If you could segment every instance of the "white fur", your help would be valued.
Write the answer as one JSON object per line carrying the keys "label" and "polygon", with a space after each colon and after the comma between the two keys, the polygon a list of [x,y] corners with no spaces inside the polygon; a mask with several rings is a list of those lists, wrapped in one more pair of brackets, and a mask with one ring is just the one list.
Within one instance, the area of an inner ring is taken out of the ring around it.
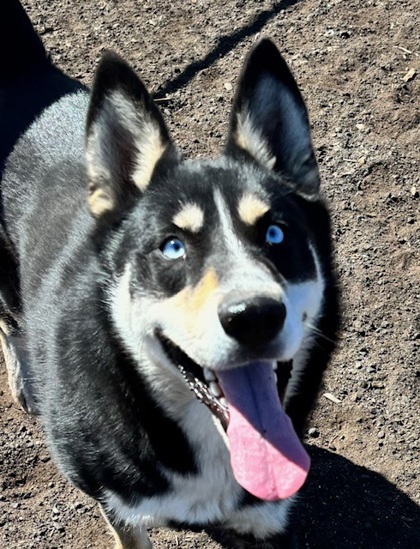
{"label": "white fur", "polygon": [[155,397],[166,413],[180,425],[193,448],[200,468],[198,474],[189,476],[180,475],[168,470],[162,470],[172,489],[165,495],[143,499],[138,505],[128,505],[120,500],[116,494],[108,493],[103,505],[116,513],[117,518],[134,525],[142,524],[149,526],[165,525],[169,520],[205,523],[225,521],[239,532],[251,532],[261,536],[270,535],[281,531],[286,524],[290,501],[262,503],[250,509],[236,510],[242,491],[232,474],[226,436],[219,423],[205,406],[199,403],[176,368],[168,360],[157,342],[153,340],[150,331],[143,339],[135,327],[143,325],[150,313],[131,301],[129,295],[130,268],[128,268],[117,285],[112,301],[114,317],[119,331],[148,380]]}
{"label": "white fur", "polygon": [[154,335],[158,328],[197,363],[215,371],[239,366],[247,363],[247,356],[241,346],[226,334],[218,318],[218,306],[222,299],[233,292],[239,295],[257,295],[262,293],[284,302],[287,312],[284,326],[278,337],[261,359],[287,361],[300,356],[310,337],[310,324],[315,322],[321,308],[325,284],[315,251],[311,249],[316,268],[316,278],[300,283],[290,284],[284,283],[283,288],[274,280],[266,267],[248,256],[234,233],[230,218],[221,197],[215,196],[225,241],[223,245],[234,266],[226,280],[221,281],[218,287],[195,314],[194,318],[179,307],[177,296],[163,300],[148,296],[135,296],[132,300],[129,288],[131,273],[129,266],[120,280],[116,282],[113,293],[110,298],[114,322],[127,347],[149,377],[150,382],[157,395],[162,391],[169,393],[168,410],[179,409],[179,418],[184,412],[185,402],[189,402],[191,395],[181,374],[167,359]]}
{"label": "white fur", "polygon": [[306,365],[308,355],[313,343],[313,330],[311,327],[316,325],[322,307],[325,283],[320,264],[314,249],[310,246],[311,251],[316,267],[316,279],[313,283],[312,290],[309,286],[304,289],[307,291],[300,291],[296,284],[292,292],[295,296],[295,302],[299,303],[299,292],[301,297],[307,292],[311,290],[306,300],[306,306],[305,310],[307,317],[305,321],[302,325],[302,330],[303,334],[301,343],[298,349],[293,356],[293,365],[292,374],[287,387],[284,400],[286,404],[288,399],[293,396],[297,389],[300,377]]}
{"label": "white fur", "polygon": [[232,528],[240,534],[250,533],[262,538],[284,532],[287,525],[288,515],[295,498],[274,502],[264,502],[240,509],[235,509],[238,500],[237,491],[229,492],[232,483],[222,486],[217,484],[218,477],[207,474],[208,481],[203,477],[173,479],[173,491],[163,495],[150,498],[144,498],[139,504],[130,506],[125,503],[113,492],[107,492],[104,506],[115,513],[116,517],[131,525],[140,525],[148,527],[165,526],[169,520],[182,521],[196,521],[202,524],[210,524],[218,521],[228,528]]}
{"label": "white fur", "polygon": [[315,252],[312,246],[310,248],[316,268],[316,276],[313,280],[287,285],[284,298],[284,302],[287,310],[287,314],[282,334],[286,344],[284,348],[284,361],[293,360],[296,354],[300,353],[310,333],[310,324],[315,322],[321,309],[323,299],[325,284]]}
{"label": "white fur", "polygon": [[[283,361],[298,358],[298,372],[302,361],[299,359],[309,334],[304,319],[309,323],[315,321],[322,305],[324,282],[315,251],[311,248],[316,267],[315,279],[300,283],[281,285],[275,281],[267,268],[250,257],[235,234],[228,209],[220,194],[216,192],[215,199],[225,253],[229,254],[232,271],[221,280],[197,313],[199,318],[188,319],[177,314],[176,297],[162,300],[144,295],[133,295],[130,291],[131,269],[129,265],[109,296],[115,325],[127,348],[137,362],[139,369],[146,378],[157,402],[184,432],[195,453],[199,469],[196,475],[180,475],[165,469],[161,470],[169,482],[170,488],[166,494],[143,499],[137,503],[129,504],[120,500],[116,494],[108,491],[103,505],[114,511],[118,518],[132,525],[159,526],[171,520],[201,523],[221,522],[241,533],[249,532],[262,537],[281,532],[285,527],[292,498],[279,502],[267,502],[237,510],[238,502],[242,491],[232,474],[227,439],[219,423],[207,408],[196,399],[178,370],[168,359],[154,333],[157,327],[197,363],[215,370],[239,365],[241,358],[239,345],[226,335],[219,321],[217,311],[220,300],[233,292],[255,295],[260,292],[284,301],[287,311],[285,325],[269,358]],[[206,327],[196,335],[190,335],[183,322]]]}
{"label": "white fur", "polygon": [[[135,326],[143,324],[138,314],[141,309],[130,301],[128,287],[131,274],[128,267],[117,287],[112,303],[117,321],[117,327],[126,342],[129,342],[129,349],[142,367],[142,371],[149,381],[155,397],[164,410],[181,426],[195,452],[197,462],[200,468],[198,474],[189,476],[182,475],[163,469],[162,472],[170,483],[171,490],[164,495],[143,499],[138,505],[129,505],[121,501],[116,494],[109,492],[103,502],[105,508],[112,509],[118,518],[133,525],[143,524],[149,527],[167,524],[168,520],[208,523],[218,521],[226,521],[239,531],[244,532],[250,531],[250,525],[258,524],[258,534],[262,536],[280,531],[286,523],[289,501],[274,503],[263,503],[252,509],[236,510],[242,490],[234,478],[231,468],[226,436],[208,409],[195,398],[179,372],[168,360],[158,344],[147,335],[144,346],[136,336]],[[147,310],[143,311],[143,320],[149,316]]]}
{"label": "white fur", "polygon": [[233,265],[228,273],[229,275],[223,283],[223,293],[224,295],[234,292],[241,296],[263,294],[274,299],[281,299],[283,295],[283,290],[279,283],[273,280],[272,274],[266,266],[256,261],[246,250],[241,241],[237,236],[233,227],[232,218],[227,205],[219,191],[216,191],[214,196],[219,218],[220,228],[220,232],[223,236],[223,244],[220,248],[220,252],[225,254],[229,259],[229,263]]}

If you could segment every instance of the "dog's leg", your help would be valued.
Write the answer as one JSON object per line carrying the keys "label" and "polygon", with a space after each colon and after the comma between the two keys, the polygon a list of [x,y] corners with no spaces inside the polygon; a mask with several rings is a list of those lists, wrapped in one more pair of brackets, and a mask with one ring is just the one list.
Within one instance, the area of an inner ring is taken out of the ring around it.
{"label": "dog's leg", "polygon": [[152,544],[148,536],[145,528],[140,528],[126,527],[119,526],[117,530],[116,526],[112,527],[114,536],[116,540],[116,549],[153,549]]}
{"label": "dog's leg", "polygon": [[16,330],[10,329],[10,325],[3,317],[0,321],[0,342],[7,371],[10,390],[13,398],[18,405],[27,413],[36,413],[35,403],[30,386],[30,379],[28,359],[26,347],[25,337]]}
{"label": "dog's leg", "polygon": [[120,521],[113,520],[112,516],[105,513],[104,509],[100,506],[101,511],[114,536],[116,543],[115,549],[153,549],[153,546],[148,536],[146,528],[143,526],[134,527],[125,524]]}

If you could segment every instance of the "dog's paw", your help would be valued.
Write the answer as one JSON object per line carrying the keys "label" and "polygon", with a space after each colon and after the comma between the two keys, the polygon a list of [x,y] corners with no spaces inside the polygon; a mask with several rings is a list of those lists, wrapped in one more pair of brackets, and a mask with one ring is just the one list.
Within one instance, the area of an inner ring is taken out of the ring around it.
{"label": "dog's paw", "polygon": [[10,391],[13,399],[18,406],[26,413],[32,415],[37,415],[37,407],[35,401],[20,374],[21,373],[10,372],[9,370],[8,375],[8,379]]}

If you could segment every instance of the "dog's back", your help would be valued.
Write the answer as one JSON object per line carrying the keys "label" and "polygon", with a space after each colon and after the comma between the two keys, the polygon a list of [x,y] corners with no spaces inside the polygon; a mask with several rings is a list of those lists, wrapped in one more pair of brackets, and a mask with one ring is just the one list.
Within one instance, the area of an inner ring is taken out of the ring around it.
{"label": "dog's back", "polygon": [[82,87],[79,83],[66,76],[53,66],[46,53],[41,41],[35,32],[30,21],[18,0],[2,0],[0,7],[0,50],[2,54],[0,73],[0,125],[2,129],[0,136],[0,177],[3,172],[5,161],[15,145],[17,140],[34,119],[48,106],[64,95],[72,92]]}
{"label": "dog's back", "polygon": [[[78,193],[71,193],[71,183],[76,184],[83,179],[69,177],[68,192],[64,194],[53,190],[61,184],[53,174],[55,167],[62,170],[67,163],[74,170],[76,157],[83,158],[84,122],[88,94],[84,86],[64,74],[52,64],[29,19],[18,0],[3,0],[0,5],[0,52],[9,52],[2,57],[0,79],[0,315],[3,343],[3,347],[9,350],[7,359],[12,362],[16,359],[15,355],[26,354],[19,343],[23,338],[22,302],[21,297],[22,267],[18,267],[19,259],[27,249],[37,245],[31,238],[31,224],[40,230],[45,227],[45,236],[51,243],[51,256],[63,243],[58,236],[65,231],[64,216],[54,225],[57,208],[65,209]],[[26,407],[23,395],[23,381],[14,379],[10,384],[15,387],[15,397]],[[24,261],[25,271],[42,272],[42,265],[36,263]],[[48,237],[54,231],[54,240]],[[43,262],[49,261],[44,255]]]}

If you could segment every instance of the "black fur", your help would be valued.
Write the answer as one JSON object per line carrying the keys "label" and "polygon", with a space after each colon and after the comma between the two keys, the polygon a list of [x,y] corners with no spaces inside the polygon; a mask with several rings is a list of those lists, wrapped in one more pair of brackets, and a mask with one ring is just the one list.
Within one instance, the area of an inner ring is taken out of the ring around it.
{"label": "black fur", "polygon": [[[333,348],[338,326],[338,303],[332,258],[329,215],[323,200],[318,196],[318,174],[310,141],[307,114],[298,87],[275,46],[265,39],[254,49],[247,63],[236,95],[226,149],[220,160],[191,163],[180,158],[159,111],[133,71],[114,54],[106,54],[98,70],[90,99],[87,90],[52,66],[17,0],[4,0],[0,12],[0,29],[13,27],[14,49],[3,70],[0,91],[1,105],[0,166],[4,166],[0,191],[0,314],[4,330],[24,338],[29,351],[31,383],[24,385],[23,398],[34,402],[57,465],[75,485],[102,503],[109,491],[130,505],[171,492],[171,481],[162,470],[190,478],[200,473],[200,463],[188,434],[159,400],[145,372],[146,362],[138,363],[117,328],[109,298],[127,267],[131,265],[130,296],[149,296],[162,301],[200,283],[211,264],[218,271],[221,285],[229,279],[232,267],[223,250],[225,245],[213,196],[216,188],[223,197],[238,241],[278,284],[305,282],[316,276],[316,267],[307,242],[315,249],[326,285],[322,310],[309,359],[298,386],[285,405],[298,433],[302,433]],[[275,162],[270,168],[237,142],[238,114],[247,110]],[[154,163],[146,190],[134,184],[133,172],[147,137],[139,128],[154,128],[162,153],[144,160]],[[237,200],[246,190],[270,201],[272,209],[252,226],[245,225],[238,215]],[[172,222],[181,205],[193,201],[205,214],[205,230],[186,233]],[[161,251],[168,238],[181,238],[188,251],[189,261],[177,260],[168,263]],[[265,243],[266,228],[274,222],[285,229],[285,245],[277,248]],[[284,118],[294,117],[305,139],[289,138]],[[97,191],[108,200],[104,213],[88,202]],[[244,491],[238,509],[257,506],[262,502]],[[259,357],[260,349],[249,348],[249,360]],[[31,53],[31,71],[20,48]],[[264,542],[251,535],[242,545]],[[267,546],[278,547],[267,535]]]}

